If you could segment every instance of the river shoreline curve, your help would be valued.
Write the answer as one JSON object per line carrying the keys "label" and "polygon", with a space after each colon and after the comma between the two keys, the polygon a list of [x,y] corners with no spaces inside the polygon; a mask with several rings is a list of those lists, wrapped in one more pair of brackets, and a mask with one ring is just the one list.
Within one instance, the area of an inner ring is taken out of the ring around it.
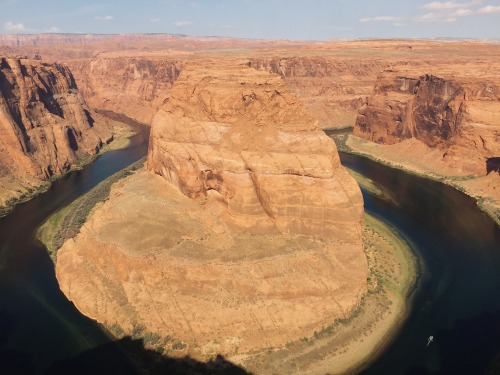
{"label": "river shoreline curve", "polygon": [[481,211],[488,215],[500,227],[500,191],[494,196],[487,190],[473,181],[482,180],[479,184],[489,183],[491,185],[496,183],[488,180],[495,178],[500,182],[500,177],[498,177],[492,172],[486,176],[452,176],[438,173],[430,168],[426,169],[402,160],[392,152],[388,152],[391,146],[377,144],[360,138],[348,133],[335,134],[326,132],[336,142],[338,150],[345,153],[364,157],[381,164],[420,177],[445,184],[474,199]]}
{"label": "river shoreline curve", "polygon": [[[288,342],[285,347],[242,355],[235,354],[227,358],[232,362],[252,372],[259,373],[268,373],[279,372],[296,373],[296,368],[288,367],[283,363],[292,363],[308,373],[341,373],[361,370],[367,367],[392,340],[404,322],[411,305],[411,297],[418,279],[419,264],[407,241],[387,224],[366,213],[364,223],[363,236],[365,252],[369,263],[370,273],[368,280],[368,290],[361,303],[351,316],[335,321],[310,337],[305,337],[295,342]],[[53,238],[60,236],[56,229],[61,229],[62,218],[68,211],[67,206],[54,215],[43,227],[48,235],[40,235],[42,240],[48,248],[54,250]],[[93,195],[99,195],[100,186],[98,186],[81,198],[96,204],[106,196],[94,200]],[[120,181],[124,184],[129,177],[125,175]],[[151,350],[168,349],[149,346]],[[183,353],[173,353],[169,351],[169,355],[182,355]],[[103,327],[109,332],[111,327]],[[75,216],[74,221],[78,222],[79,218]],[[75,206],[73,202],[69,207]]]}
{"label": "river shoreline curve", "polygon": [[412,305],[412,297],[419,284],[421,265],[410,245],[397,231],[381,220],[369,214],[365,214],[363,232],[366,254],[369,261],[370,274],[369,279],[369,288],[360,305],[349,318],[338,321],[309,337],[305,337],[298,341],[286,343],[285,348],[272,348],[264,352],[258,352],[251,354],[230,356],[228,359],[253,373],[266,374],[280,373],[295,374],[301,373],[316,374],[328,373],[333,374],[357,373],[368,367],[393,340],[403,325]]}
{"label": "river shoreline curve", "polygon": [[17,196],[13,196],[3,204],[0,204],[0,218],[7,216],[18,205],[27,202],[41,194],[47,192],[55,181],[62,179],[74,172],[81,170],[88,165],[92,164],[97,158],[110,151],[114,151],[124,149],[131,146],[132,138],[137,135],[137,131],[134,127],[134,123],[149,127],[149,125],[137,122],[124,115],[107,110],[96,110],[96,113],[106,118],[112,131],[112,139],[108,142],[103,144],[97,153],[85,155],[80,158],[65,172],[61,174],[51,176],[49,180],[41,180],[29,188],[20,189]]}

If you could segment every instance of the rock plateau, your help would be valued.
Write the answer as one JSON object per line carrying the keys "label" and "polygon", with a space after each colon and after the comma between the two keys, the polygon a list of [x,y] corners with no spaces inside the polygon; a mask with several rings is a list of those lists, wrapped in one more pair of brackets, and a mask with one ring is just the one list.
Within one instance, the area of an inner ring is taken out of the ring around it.
{"label": "rock plateau", "polygon": [[76,237],[66,242],[58,252],[56,271],[62,290],[83,313],[109,325],[118,324],[128,333],[140,324],[164,337],[171,336],[187,344],[186,352],[196,357],[204,357],[215,354],[243,353],[272,346],[283,346],[287,342],[310,336],[338,318],[347,318],[358,305],[366,287],[368,273],[361,235],[363,203],[359,187],[340,164],[335,144],[317,127],[317,122],[278,76],[241,65],[231,66],[196,65],[185,67],[173,86],[168,99],[153,120],[148,159],[148,171],[139,172],[114,186],[109,200],[97,208]]}

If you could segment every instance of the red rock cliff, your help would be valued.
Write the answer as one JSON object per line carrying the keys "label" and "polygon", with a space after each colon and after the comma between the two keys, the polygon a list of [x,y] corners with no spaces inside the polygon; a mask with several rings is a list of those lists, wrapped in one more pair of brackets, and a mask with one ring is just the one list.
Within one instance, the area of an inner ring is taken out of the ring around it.
{"label": "red rock cliff", "polygon": [[379,76],[372,96],[367,99],[366,106],[360,110],[357,118],[354,134],[379,143],[393,144],[404,139],[413,137],[419,139],[431,147],[451,142],[460,132],[462,121],[466,110],[465,101],[465,92],[458,84],[430,75],[425,75],[418,78],[396,77],[391,74]]}
{"label": "red rock cliff", "polygon": [[[417,76],[408,72],[386,71],[378,77],[372,96],[366,99],[366,104],[359,110],[353,134],[377,143],[390,145],[397,144],[406,140],[418,140],[430,149],[426,153],[432,152],[440,156],[438,162],[448,166],[449,174],[486,174],[486,159],[500,154],[500,123],[496,114],[500,109],[500,86],[487,78],[464,76],[446,76],[442,78],[435,75],[425,75]],[[424,155],[412,155],[417,158]]]}
{"label": "red rock cliff", "polygon": [[257,57],[249,59],[248,65],[259,70],[267,70],[283,77],[288,88],[292,90],[304,103],[308,109],[319,122],[319,127],[338,127],[353,126],[358,108],[362,105],[365,97],[371,93],[373,82],[378,73],[389,66],[388,62],[375,59],[356,59],[341,57],[324,57],[311,55],[313,56],[285,56],[269,58],[261,58]]}
{"label": "red rock cliff", "polygon": [[90,60],[75,60],[67,62],[74,74],[81,92],[87,102],[95,108],[111,110],[115,112],[124,114],[139,121],[150,124],[154,115],[163,104],[173,84],[179,75],[181,69],[184,64],[175,59],[135,58],[120,58],[97,58]]}
{"label": "red rock cliff", "polygon": [[103,143],[111,139],[111,133],[105,124],[98,123],[78,92],[74,79],[69,69],[57,64],[46,64],[35,61],[4,58],[0,59],[0,193],[4,193],[15,179],[21,184],[26,181],[43,180],[66,171],[82,156],[96,153]]}

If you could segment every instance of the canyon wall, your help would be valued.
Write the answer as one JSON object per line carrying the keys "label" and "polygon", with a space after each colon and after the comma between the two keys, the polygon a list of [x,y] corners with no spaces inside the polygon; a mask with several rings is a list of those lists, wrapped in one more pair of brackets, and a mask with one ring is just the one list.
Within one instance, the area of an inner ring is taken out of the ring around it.
{"label": "canyon wall", "polygon": [[[392,70],[383,72],[377,79],[373,92],[359,112],[353,134],[380,144],[395,145],[401,143],[409,144],[410,140],[417,140],[427,148],[415,152],[434,153],[436,161],[448,166],[448,172],[442,174],[459,175],[475,174],[480,175],[486,174],[486,159],[500,154],[500,122],[495,114],[500,112],[500,87],[495,80],[484,77],[451,76],[424,75],[416,76],[414,72]],[[406,151],[409,155],[413,152],[410,146]],[[413,154],[414,158],[425,156]]]}
{"label": "canyon wall", "polygon": [[33,185],[69,170],[79,158],[96,153],[104,142],[108,142],[113,137],[105,122],[96,121],[97,117],[89,108],[78,91],[74,78],[68,68],[55,64],[45,64],[38,61],[9,58],[0,58],[0,194],[3,203],[9,197],[15,196],[18,189],[24,184]]}
{"label": "canyon wall", "polygon": [[91,59],[71,60],[66,62],[75,76],[79,88],[86,101],[94,108],[111,110],[115,112],[124,114],[131,118],[150,125],[154,115],[164,103],[173,84],[179,75],[184,63],[176,59],[169,59],[117,57]]}
{"label": "canyon wall", "polygon": [[[150,124],[154,115],[164,103],[173,84],[181,72],[184,65],[191,60],[198,60],[199,65],[209,61],[206,56],[182,56],[161,58],[155,55],[134,57],[98,57],[90,59],[72,60],[66,61],[74,74],[81,92],[89,104],[99,109],[110,109],[146,123]],[[292,90],[306,105],[308,109],[319,122],[319,127],[346,127],[354,124],[358,108],[362,105],[365,97],[371,93],[374,81],[378,73],[389,65],[386,61],[374,60],[359,60],[318,57],[285,57],[270,58],[255,57],[247,60],[250,67],[271,72],[283,77],[288,89]],[[220,60],[229,65],[234,63],[234,57],[221,55]]]}
{"label": "canyon wall", "polygon": [[381,59],[372,59],[365,57],[358,59],[347,58],[343,56],[334,57],[330,56],[284,56],[270,58],[255,57],[248,60],[248,65],[257,69],[270,71],[283,77],[288,87],[304,102],[308,109],[319,122],[319,126],[323,128],[336,128],[353,126],[359,107],[363,104],[364,98],[372,92],[373,83],[378,73],[391,65],[389,62]]}
{"label": "canyon wall", "polygon": [[108,325],[119,325],[127,334],[140,326],[163,337],[171,337],[182,342],[180,353],[203,358],[218,354],[246,353],[268,347],[283,347],[286,342],[310,336],[339,319],[346,319],[359,304],[366,287],[368,271],[361,235],[363,204],[361,192],[355,181],[340,164],[335,144],[317,127],[317,122],[295,95],[289,91],[281,78],[268,72],[255,70],[243,64],[228,66],[195,64],[184,68],[171,90],[169,97],[153,120],[147,168],[115,185],[109,199],[96,209],[75,238],[65,242],[57,256],[56,274],[62,290],[83,313]]}
{"label": "canyon wall", "polygon": [[432,147],[453,143],[456,137],[460,135],[463,118],[466,112],[465,99],[465,92],[458,84],[430,75],[425,75],[418,78],[401,77],[389,72],[388,74],[379,76],[376,82],[373,95],[366,100],[366,105],[360,110],[356,120],[355,135],[383,144],[392,144],[408,138],[416,138]]}

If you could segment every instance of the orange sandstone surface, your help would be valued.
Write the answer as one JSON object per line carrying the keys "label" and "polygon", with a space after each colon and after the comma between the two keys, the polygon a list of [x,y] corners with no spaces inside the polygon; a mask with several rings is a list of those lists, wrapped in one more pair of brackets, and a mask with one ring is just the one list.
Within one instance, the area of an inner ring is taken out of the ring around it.
{"label": "orange sandstone surface", "polygon": [[153,120],[148,159],[148,171],[139,172],[115,185],[108,200],[97,207],[78,235],[64,244],[57,254],[56,274],[62,290],[84,314],[109,325],[117,324],[129,333],[139,324],[165,337],[170,336],[187,344],[187,353],[196,357],[205,357],[218,353],[225,354],[244,353],[269,347],[283,347],[285,343],[307,337],[329,325],[337,318],[346,318],[358,305],[367,287],[368,265],[363,249],[361,228],[363,205],[360,189],[340,164],[335,144],[317,127],[317,122],[277,75],[238,64],[224,67],[207,64],[186,66],[176,81],[167,100]]}
{"label": "orange sandstone surface", "polygon": [[24,188],[35,188],[52,176],[61,174],[67,171],[83,156],[95,154],[103,144],[112,138],[112,134],[106,123],[88,107],[78,90],[74,79],[68,68],[57,64],[47,64],[39,61],[13,58],[0,58],[0,206],[10,198],[16,198]]}

